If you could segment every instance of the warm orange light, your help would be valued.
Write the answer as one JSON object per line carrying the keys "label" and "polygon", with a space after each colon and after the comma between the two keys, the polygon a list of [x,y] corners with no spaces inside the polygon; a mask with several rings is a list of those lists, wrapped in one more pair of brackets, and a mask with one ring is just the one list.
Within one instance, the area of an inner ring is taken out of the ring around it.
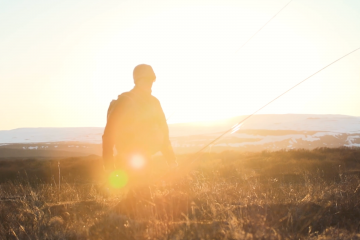
{"label": "warm orange light", "polygon": [[144,167],[146,162],[144,157],[142,155],[138,154],[134,155],[130,158],[130,166],[136,169],[139,169]]}

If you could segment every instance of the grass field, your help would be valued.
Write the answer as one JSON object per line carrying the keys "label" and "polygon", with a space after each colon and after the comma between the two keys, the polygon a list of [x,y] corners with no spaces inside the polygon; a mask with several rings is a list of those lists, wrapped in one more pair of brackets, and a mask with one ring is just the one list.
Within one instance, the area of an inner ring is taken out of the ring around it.
{"label": "grass field", "polygon": [[191,155],[178,155],[179,162],[187,166],[186,170],[181,169],[164,175],[167,170],[164,160],[160,157],[153,159],[148,167],[146,177],[138,180],[136,185],[131,182],[124,189],[113,189],[103,182],[104,176],[101,170],[101,159],[96,156],[60,159],[61,185],[59,189],[58,161],[52,160],[22,159],[0,160],[0,239],[360,239],[360,149],[352,148],[321,149],[250,153],[229,152],[204,154],[192,165],[184,161]]}

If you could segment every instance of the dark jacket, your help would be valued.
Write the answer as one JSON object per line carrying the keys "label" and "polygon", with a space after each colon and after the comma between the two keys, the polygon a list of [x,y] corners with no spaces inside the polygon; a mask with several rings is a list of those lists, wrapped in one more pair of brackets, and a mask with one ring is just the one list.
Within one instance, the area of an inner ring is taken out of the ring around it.
{"label": "dark jacket", "polygon": [[119,156],[134,153],[141,153],[147,156],[150,156],[161,150],[164,157],[170,162],[175,160],[175,156],[169,138],[169,131],[165,116],[159,101],[156,97],[152,96],[151,92],[147,92],[139,88],[135,87],[130,91],[119,95],[117,100],[110,105],[108,112],[108,120],[102,137],[103,141],[103,157],[105,164],[113,160],[113,147],[115,146]]}

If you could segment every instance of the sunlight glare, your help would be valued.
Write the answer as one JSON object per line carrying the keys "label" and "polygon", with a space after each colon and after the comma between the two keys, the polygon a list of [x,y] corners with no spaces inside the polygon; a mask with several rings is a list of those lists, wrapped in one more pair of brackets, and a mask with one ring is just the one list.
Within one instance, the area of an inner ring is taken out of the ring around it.
{"label": "sunlight glare", "polygon": [[232,127],[232,130],[230,134],[232,134],[238,131],[242,125],[242,123],[238,124],[237,124]]}
{"label": "sunlight glare", "polygon": [[145,158],[142,156],[138,154],[131,156],[130,163],[131,167],[136,168],[134,169],[139,169],[144,167],[145,165]]}

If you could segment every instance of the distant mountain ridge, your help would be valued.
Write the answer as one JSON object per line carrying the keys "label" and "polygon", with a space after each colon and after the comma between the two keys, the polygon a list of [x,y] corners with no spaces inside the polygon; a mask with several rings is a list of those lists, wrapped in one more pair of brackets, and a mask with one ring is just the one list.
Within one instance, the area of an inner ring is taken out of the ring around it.
{"label": "distant mountain ridge", "polygon": [[69,127],[65,128],[21,128],[10,130],[4,130],[0,131],[0,144],[9,143],[26,143],[49,142],[60,142],[67,141],[74,142],[72,141],[95,143],[100,143],[102,134],[104,128],[98,127]]}
{"label": "distant mountain ridge", "polygon": [[[360,117],[341,115],[292,114],[269,114],[267,115],[255,115],[246,121],[237,132],[227,135],[210,148],[211,151],[234,150],[256,151],[263,150],[273,150],[295,148],[305,148],[351,146],[356,147],[360,147]],[[22,128],[11,130],[0,131],[0,145],[5,145],[17,143],[26,143],[29,145],[24,146],[27,150],[31,149],[40,150],[36,144],[39,143],[64,143],[61,148],[65,151],[72,151],[74,143],[79,144],[83,143],[93,145],[97,145],[101,143],[101,137],[103,133],[103,128],[99,127],[82,127],[80,128]],[[169,124],[171,141],[174,148],[177,153],[183,153],[196,151],[247,116],[239,116],[232,118],[216,121],[185,123]],[[93,154],[101,154],[101,148],[96,147],[96,150],[89,151]],[[72,142],[67,148],[66,142]],[[88,149],[90,148],[84,148],[84,152]]]}
{"label": "distant mountain ridge", "polygon": [[[286,130],[309,131],[326,131],[344,133],[349,133],[360,132],[360,117],[341,115],[326,115],[304,114],[266,114],[262,115],[255,115],[244,122],[240,129],[253,129],[276,130]],[[221,131],[225,131],[248,116],[244,116],[239,116],[223,120],[207,122],[181,123],[177,124],[172,124],[170,127],[171,132],[174,136],[183,135],[189,135],[192,130],[195,134]]]}
{"label": "distant mountain ridge", "polygon": [[[240,130],[251,129],[274,130],[318,131],[344,133],[360,133],[360,117],[356,117],[343,115],[325,115],[303,114],[267,114],[265,115],[254,115],[241,126]],[[47,142],[74,141],[93,143],[100,143],[104,128],[100,127],[69,127],[65,128],[21,128],[10,130],[0,130],[0,143],[14,143]],[[169,124],[170,136],[173,137],[197,135],[222,132],[227,130],[247,116],[239,116],[237,117],[215,121],[184,123]]]}

